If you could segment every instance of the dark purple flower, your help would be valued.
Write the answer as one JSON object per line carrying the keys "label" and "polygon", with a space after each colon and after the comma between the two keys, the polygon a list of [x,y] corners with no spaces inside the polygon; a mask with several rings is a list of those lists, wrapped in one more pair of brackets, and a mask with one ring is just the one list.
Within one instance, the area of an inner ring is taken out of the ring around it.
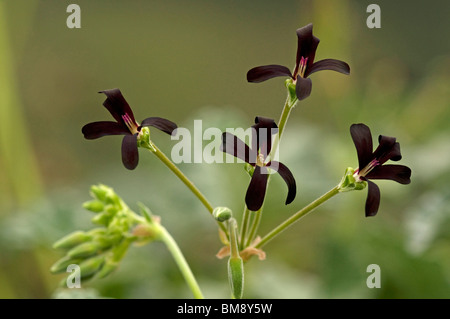
{"label": "dark purple flower", "polygon": [[85,124],[82,129],[85,139],[96,139],[103,136],[110,135],[125,135],[122,142],[122,162],[126,168],[132,170],[137,166],[139,158],[138,155],[138,138],[141,133],[142,127],[148,126],[152,126],[170,135],[177,128],[176,124],[166,119],[157,117],[150,117],[143,120],[140,125],[135,119],[132,110],[119,89],[113,89],[101,91],[98,93],[104,93],[107,97],[103,104],[117,122],[109,121],[102,121]]}
{"label": "dark purple flower", "polygon": [[351,135],[357,151],[359,166],[354,175],[356,181],[367,181],[368,185],[368,193],[365,210],[366,216],[375,216],[378,210],[380,201],[380,191],[377,185],[369,180],[374,179],[384,179],[393,180],[402,184],[410,184],[411,168],[401,165],[382,165],[389,160],[398,161],[402,158],[400,150],[400,146],[396,139],[397,138],[380,135],[378,139],[380,145],[373,152],[372,137],[369,127],[363,124],[353,124],[350,129]]}
{"label": "dark purple flower", "polygon": [[320,41],[312,32],[313,25],[309,24],[297,30],[298,44],[295,69],[292,73],[287,67],[279,65],[269,65],[256,67],[248,71],[247,76],[248,82],[259,83],[278,76],[287,76],[291,77],[295,85],[297,98],[300,100],[307,98],[311,93],[312,83],[308,76],[318,71],[325,70],[331,70],[346,74],[350,74],[350,68],[348,64],[342,61],[333,59],[325,59],[314,63],[316,50]]}
{"label": "dark purple flower", "polygon": [[262,117],[256,117],[252,132],[253,135],[251,148],[241,140],[231,133],[226,132],[222,134],[222,141],[221,150],[242,160],[254,167],[252,178],[247,190],[245,201],[248,209],[252,211],[258,211],[262,206],[265,196],[269,172],[269,168],[277,171],[286,183],[288,187],[288,195],[285,203],[286,205],[292,202],[296,195],[296,182],[290,170],[283,164],[277,161],[270,161],[265,163],[267,157],[271,150],[272,138],[272,134],[277,134],[278,128],[274,120]]}

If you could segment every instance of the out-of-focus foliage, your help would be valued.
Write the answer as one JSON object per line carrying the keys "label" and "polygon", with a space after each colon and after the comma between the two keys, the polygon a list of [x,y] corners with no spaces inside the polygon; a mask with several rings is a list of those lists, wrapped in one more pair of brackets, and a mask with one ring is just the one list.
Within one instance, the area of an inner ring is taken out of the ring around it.
{"label": "out-of-focus foliage", "polygon": [[[284,79],[276,79],[256,85],[246,83],[245,72],[255,66],[274,63],[288,65],[295,60],[296,29],[313,21],[315,35],[321,39],[316,59],[333,57],[350,63],[351,76],[328,72],[314,74],[312,95],[293,110],[282,142],[280,156],[297,179],[298,195],[293,204],[284,207],[285,185],[277,175],[271,180],[260,231],[261,235],[338,183],[346,167],[357,165],[356,153],[348,130],[352,123],[364,122],[374,133],[395,136],[402,146],[402,164],[412,167],[412,183],[407,186],[387,181],[379,181],[382,199],[377,217],[364,218],[365,191],[340,194],[266,246],[267,260],[247,262],[244,298],[450,298],[450,192],[447,184],[450,177],[450,47],[449,2],[436,0],[432,6],[422,1],[377,1],[382,11],[382,29],[368,29],[366,8],[370,1],[295,0],[287,1],[191,1],[187,4],[179,1],[77,1],[82,11],[82,29],[67,29],[66,1],[0,1],[0,198],[0,298],[100,297],[127,298],[182,298],[192,296],[164,245],[155,242],[144,249],[131,249],[114,275],[85,285],[86,291],[73,292],[56,290],[63,275],[50,275],[49,268],[62,255],[50,248],[53,241],[77,229],[89,230],[91,215],[80,207],[88,198],[89,186],[100,182],[113,187],[134,210],[140,200],[159,216],[181,247],[207,298],[229,297],[226,261],[214,257],[221,246],[215,222],[187,189],[155,157],[142,152],[138,169],[128,172],[121,164],[119,142],[115,137],[86,142],[80,133],[83,124],[106,118],[99,90],[119,87],[131,105],[137,118],[159,115],[191,129],[195,119],[203,119],[203,128],[249,127],[256,115],[278,118],[285,99]],[[216,206],[230,207],[239,220],[249,179],[242,165],[204,163],[179,165]],[[367,265],[378,264],[381,269],[381,289],[370,289],[366,287]],[[175,142],[153,129],[152,140],[169,155]]]}

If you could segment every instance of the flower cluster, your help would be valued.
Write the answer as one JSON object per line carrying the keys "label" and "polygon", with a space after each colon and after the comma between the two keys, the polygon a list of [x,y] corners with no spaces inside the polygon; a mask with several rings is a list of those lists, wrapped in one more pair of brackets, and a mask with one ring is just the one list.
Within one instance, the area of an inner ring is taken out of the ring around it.
{"label": "flower cluster", "polygon": [[117,267],[132,243],[138,243],[147,242],[157,238],[158,230],[155,226],[155,222],[153,218],[145,219],[131,211],[119,196],[115,193],[113,189],[104,185],[91,186],[91,194],[94,199],[84,204],[84,208],[95,213],[92,222],[101,226],[87,232],[81,231],[76,231],[58,240],[53,246],[56,249],[61,249],[66,251],[66,255],[55,263],[51,268],[52,273],[58,273],[65,272],[68,266],[74,264],[79,265],[80,269],[80,276],[81,280],[87,280],[94,277],[99,278],[105,277],[114,271]]}

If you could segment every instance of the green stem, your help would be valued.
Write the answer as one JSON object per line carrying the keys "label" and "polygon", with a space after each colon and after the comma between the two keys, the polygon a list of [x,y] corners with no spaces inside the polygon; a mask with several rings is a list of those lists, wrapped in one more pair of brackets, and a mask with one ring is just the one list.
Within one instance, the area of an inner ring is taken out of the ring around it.
{"label": "green stem", "polygon": [[[151,144],[148,149],[154,154],[174,173],[191,191],[200,201],[204,205],[211,215],[212,215],[214,209],[213,207],[206,198],[201,192],[184,174],[157,146],[151,142]],[[227,234],[225,226],[221,222],[217,222],[220,228]]]}
{"label": "green stem", "polygon": [[257,229],[258,229],[261,217],[262,214],[261,214],[263,207],[261,209],[254,213],[255,215],[249,235],[244,247],[248,247],[254,239],[256,234]]}
{"label": "green stem", "polygon": [[262,239],[254,248],[260,248],[262,247],[275,237],[294,223],[301,218],[334,196],[338,194],[340,189],[338,185],[319,198],[312,202],[308,205],[293,215],[275,228]]}
{"label": "green stem", "polygon": [[250,211],[245,204],[244,214],[243,212],[242,220],[241,237],[239,244],[240,250],[241,250],[244,248],[245,238],[248,227],[248,225],[250,217]]}
{"label": "green stem", "polygon": [[179,247],[173,238],[170,234],[165,228],[161,226],[160,228],[161,232],[160,236],[160,240],[164,242],[172,255],[179,269],[186,281],[193,294],[195,299],[204,299],[203,295],[193,274]]}

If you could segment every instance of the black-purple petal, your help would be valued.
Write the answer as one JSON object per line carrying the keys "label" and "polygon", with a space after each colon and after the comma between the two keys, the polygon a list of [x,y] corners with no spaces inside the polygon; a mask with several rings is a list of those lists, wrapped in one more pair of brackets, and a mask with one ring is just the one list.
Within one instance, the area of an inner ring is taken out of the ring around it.
{"label": "black-purple petal", "polygon": [[247,81],[253,83],[259,83],[275,77],[283,76],[287,76],[292,77],[291,71],[287,67],[279,65],[268,65],[264,66],[261,66],[253,68],[247,72]]}
{"label": "black-purple petal", "polygon": [[256,160],[257,153],[249,148],[248,145],[234,135],[225,131],[222,135],[222,143],[220,147],[221,151],[232,155],[250,164],[254,165]]}
{"label": "black-purple petal", "polygon": [[311,67],[306,69],[305,73],[305,77],[308,77],[309,75],[318,71],[325,70],[330,70],[345,74],[347,75],[350,74],[350,69],[349,65],[345,62],[339,60],[333,59],[325,59],[314,63]]}
{"label": "black-purple petal", "polygon": [[177,128],[176,124],[166,119],[158,117],[150,117],[145,119],[141,122],[141,126],[152,126],[170,135],[171,135],[173,131]]}
{"label": "black-purple petal", "polygon": [[310,96],[312,88],[312,83],[310,79],[308,78],[302,78],[301,76],[297,76],[296,89],[296,93],[298,100],[302,100]]}
{"label": "black-purple petal", "polygon": [[358,161],[360,170],[364,169],[373,159],[372,150],[373,152],[372,136],[369,127],[364,124],[360,123],[361,124],[355,124],[351,125],[350,130],[351,136],[357,151]]}
{"label": "black-purple petal", "polygon": [[296,195],[296,191],[297,191],[295,178],[291,172],[283,163],[275,161],[271,161],[268,165],[269,168],[276,170],[283,179],[285,182],[288,188],[288,194],[285,203],[287,205],[289,204],[295,199]]}
{"label": "black-purple petal", "polygon": [[365,207],[365,213],[366,217],[373,216],[377,214],[380,202],[380,191],[377,185],[369,180],[367,180],[368,186],[368,192]]}
{"label": "black-purple petal", "polygon": [[401,159],[400,149],[398,143],[396,143],[396,138],[382,135],[379,135],[378,142],[379,140],[379,144],[373,154],[373,158],[377,159],[382,165],[384,163],[392,157],[396,159]]}
{"label": "black-purple petal", "polygon": [[109,90],[100,91],[99,93],[104,93],[107,97],[103,104],[111,114],[115,118],[117,122],[121,123],[125,122],[122,116],[127,115],[130,117],[133,123],[136,123],[133,113],[128,103],[123,96],[119,89],[111,89]]}
{"label": "black-purple petal", "polygon": [[139,159],[137,141],[137,134],[131,135],[132,134],[128,135],[127,135],[123,138],[121,151],[122,153],[122,161],[124,165],[127,169],[131,170],[135,169],[138,164]]}
{"label": "black-purple petal", "polygon": [[378,166],[373,169],[366,177],[368,179],[382,179],[393,180],[399,183],[404,184],[408,184],[412,181],[410,180],[411,174],[411,170],[409,167],[401,165],[381,165],[383,166]]}
{"label": "black-purple petal", "polygon": [[299,67],[300,62],[302,57],[307,59],[306,69],[310,68],[313,65],[317,48],[320,41],[317,37],[314,36],[312,32],[313,27],[312,23],[305,26],[296,30],[297,35],[298,39],[298,43],[296,59],[296,66],[294,71],[294,75],[296,75]]}
{"label": "black-purple petal", "polygon": [[109,135],[126,135],[130,133],[127,127],[116,122],[108,121],[101,121],[89,123],[83,126],[82,131],[86,139],[97,139],[97,138]]}
{"label": "black-purple petal", "polygon": [[261,208],[264,201],[267,185],[268,176],[268,172],[266,167],[255,166],[255,169],[250,183],[248,187],[245,199],[246,205],[249,210],[253,211],[257,211]]}
{"label": "black-purple petal", "polygon": [[257,152],[259,151],[263,154],[264,158],[270,153],[272,145],[272,135],[278,133],[278,127],[273,119],[259,116],[255,117],[255,125],[251,126],[254,129],[252,139],[252,149]]}

